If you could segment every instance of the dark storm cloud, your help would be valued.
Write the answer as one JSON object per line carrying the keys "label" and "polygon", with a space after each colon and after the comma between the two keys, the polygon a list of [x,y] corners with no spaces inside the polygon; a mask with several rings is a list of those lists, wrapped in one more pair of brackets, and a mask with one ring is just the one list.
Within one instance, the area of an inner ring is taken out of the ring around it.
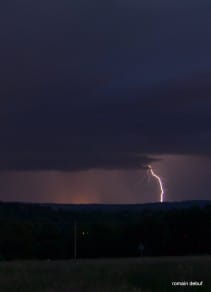
{"label": "dark storm cloud", "polygon": [[12,1],[0,10],[1,23],[0,34],[1,38],[0,59],[1,64],[0,75],[0,133],[1,137],[0,150],[0,170],[54,170],[82,170],[92,168],[138,168],[152,162],[152,155],[171,154],[203,154],[210,155],[211,137],[210,127],[211,91],[211,42],[209,36],[211,32],[211,8],[208,1],[172,1],[171,5],[166,0],[154,1],[63,1]]}

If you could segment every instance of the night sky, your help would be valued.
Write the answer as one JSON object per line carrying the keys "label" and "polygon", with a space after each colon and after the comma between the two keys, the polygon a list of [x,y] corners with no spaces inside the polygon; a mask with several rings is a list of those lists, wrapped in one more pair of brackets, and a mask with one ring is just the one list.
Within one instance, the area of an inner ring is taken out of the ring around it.
{"label": "night sky", "polygon": [[211,199],[211,4],[210,0],[82,0],[20,0],[18,1],[3,1],[0,5],[0,200],[11,201],[74,203],[138,203],[159,201],[159,187],[156,180],[147,178],[146,165],[151,164],[154,169],[162,178],[165,188],[165,201],[171,201],[199,199]]}

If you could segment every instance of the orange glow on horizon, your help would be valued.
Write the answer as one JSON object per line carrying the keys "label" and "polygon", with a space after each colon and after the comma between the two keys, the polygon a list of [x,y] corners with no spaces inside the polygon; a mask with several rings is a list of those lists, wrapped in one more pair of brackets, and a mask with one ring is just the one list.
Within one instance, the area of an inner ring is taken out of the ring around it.
{"label": "orange glow on horizon", "polygon": [[82,195],[75,195],[74,193],[74,197],[71,197],[72,194],[68,196],[66,193],[64,194],[60,194],[56,200],[56,202],[54,203],[61,204],[94,204],[103,203],[99,201],[99,197],[96,196],[98,195],[88,195],[90,194]]}

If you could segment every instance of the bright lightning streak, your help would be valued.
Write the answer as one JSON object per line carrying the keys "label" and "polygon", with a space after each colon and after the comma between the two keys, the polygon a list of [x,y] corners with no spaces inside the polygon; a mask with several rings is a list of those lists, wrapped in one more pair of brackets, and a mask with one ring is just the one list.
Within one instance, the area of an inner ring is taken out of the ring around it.
{"label": "bright lightning streak", "polygon": [[162,204],[163,201],[164,191],[161,179],[157,174],[155,174],[151,166],[152,165],[148,165],[148,167],[150,171],[151,175],[157,179],[159,183],[161,192],[160,195],[160,201]]}

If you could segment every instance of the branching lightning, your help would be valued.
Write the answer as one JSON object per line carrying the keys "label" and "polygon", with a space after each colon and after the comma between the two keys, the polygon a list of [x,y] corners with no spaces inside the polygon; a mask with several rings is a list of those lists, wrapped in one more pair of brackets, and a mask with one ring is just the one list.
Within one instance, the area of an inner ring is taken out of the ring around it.
{"label": "branching lightning", "polygon": [[152,176],[156,178],[159,183],[160,189],[161,191],[160,196],[160,200],[161,204],[163,202],[164,190],[162,183],[162,181],[160,177],[156,174],[154,172],[151,166],[152,165],[148,165],[148,168]]}

